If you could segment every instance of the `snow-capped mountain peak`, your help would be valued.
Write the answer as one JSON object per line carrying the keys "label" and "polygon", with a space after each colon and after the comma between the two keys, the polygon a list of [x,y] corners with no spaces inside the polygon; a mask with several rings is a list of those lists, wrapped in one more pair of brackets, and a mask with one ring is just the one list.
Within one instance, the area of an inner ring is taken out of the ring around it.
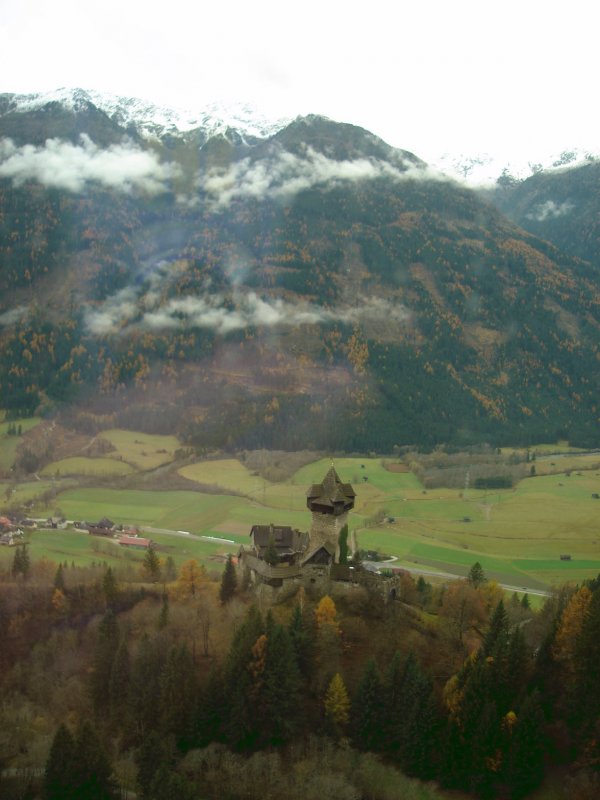
{"label": "snow-capped mountain peak", "polygon": [[210,137],[234,128],[242,137],[266,138],[274,134],[289,123],[290,119],[273,119],[246,104],[240,103],[225,105],[214,102],[196,110],[181,109],[158,105],[141,99],[98,92],[91,90],[63,88],[50,92],[4,96],[10,98],[5,108],[5,112],[33,111],[55,101],[70,111],[80,111],[91,103],[124,128],[134,128],[143,138],[160,138],[166,135],[180,135],[200,128]]}
{"label": "snow-capped mountain peak", "polygon": [[502,177],[519,181],[525,179],[538,172],[562,169],[570,169],[600,158],[600,151],[596,148],[580,146],[556,152],[538,153],[530,157],[522,156],[517,158],[504,154],[492,155],[488,153],[480,153],[473,155],[462,153],[447,153],[432,159],[428,162],[441,172],[471,186],[487,186],[495,184]]}

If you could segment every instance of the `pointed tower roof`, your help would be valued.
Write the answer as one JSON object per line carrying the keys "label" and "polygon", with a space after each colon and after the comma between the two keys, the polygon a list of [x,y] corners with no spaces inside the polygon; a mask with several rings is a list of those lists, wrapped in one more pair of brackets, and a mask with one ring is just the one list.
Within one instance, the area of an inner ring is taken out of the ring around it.
{"label": "pointed tower roof", "polygon": [[307,506],[312,511],[337,515],[341,514],[353,508],[354,504],[355,493],[350,483],[343,483],[332,465],[321,483],[312,485],[307,492]]}

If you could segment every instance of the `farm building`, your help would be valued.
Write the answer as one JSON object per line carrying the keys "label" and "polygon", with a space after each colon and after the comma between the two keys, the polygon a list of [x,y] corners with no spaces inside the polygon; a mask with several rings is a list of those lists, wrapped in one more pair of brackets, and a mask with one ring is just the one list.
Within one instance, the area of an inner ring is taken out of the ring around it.
{"label": "farm building", "polygon": [[118,538],[118,542],[121,546],[146,550],[153,546],[152,540],[134,535],[123,535]]}

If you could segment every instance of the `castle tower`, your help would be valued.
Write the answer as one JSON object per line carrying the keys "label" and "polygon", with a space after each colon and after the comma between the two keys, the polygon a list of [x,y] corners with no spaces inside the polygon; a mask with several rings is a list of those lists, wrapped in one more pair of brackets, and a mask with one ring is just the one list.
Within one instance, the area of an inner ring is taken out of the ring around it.
{"label": "castle tower", "polygon": [[325,544],[330,551],[335,554],[335,561],[339,562],[339,535],[341,530],[347,523],[349,511],[354,507],[355,493],[350,483],[342,483],[333,466],[332,466],[321,483],[312,485],[307,492],[307,506],[312,513],[312,522],[310,532],[310,549],[313,550],[321,545]]}

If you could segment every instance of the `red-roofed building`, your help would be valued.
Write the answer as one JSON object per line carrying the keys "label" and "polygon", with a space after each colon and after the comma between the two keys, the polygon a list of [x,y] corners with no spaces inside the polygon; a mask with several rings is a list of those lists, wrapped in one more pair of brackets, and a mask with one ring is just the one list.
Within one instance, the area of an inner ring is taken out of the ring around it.
{"label": "red-roofed building", "polygon": [[152,540],[143,537],[135,536],[123,535],[118,538],[118,543],[123,546],[136,548],[143,549],[149,549],[152,545]]}

